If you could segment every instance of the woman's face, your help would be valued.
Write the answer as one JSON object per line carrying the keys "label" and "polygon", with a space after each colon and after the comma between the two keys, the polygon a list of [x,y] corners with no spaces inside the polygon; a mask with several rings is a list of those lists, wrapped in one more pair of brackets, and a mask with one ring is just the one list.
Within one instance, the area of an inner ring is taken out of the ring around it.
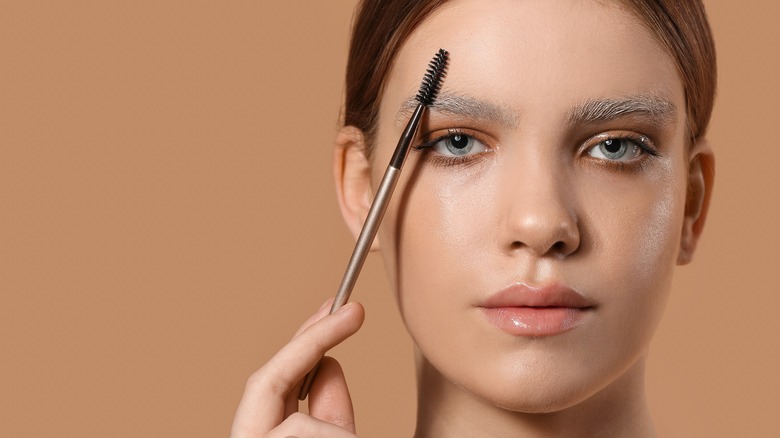
{"label": "woman's face", "polygon": [[440,46],[451,52],[450,65],[438,101],[419,130],[424,149],[411,151],[378,239],[405,323],[422,355],[442,376],[480,398],[510,409],[531,412],[558,410],[579,402],[640,367],[651,337],[664,308],[679,250],[685,208],[688,161],[685,151],[685,99],[681,80],[669,55],[635,17],[619,5],[593,1],[453,0],[439,9],[414,31],[398,54],[381,101],[376,150],[371,180],[377,185],[408,116],[408,100],[415,95],[428,62]]}

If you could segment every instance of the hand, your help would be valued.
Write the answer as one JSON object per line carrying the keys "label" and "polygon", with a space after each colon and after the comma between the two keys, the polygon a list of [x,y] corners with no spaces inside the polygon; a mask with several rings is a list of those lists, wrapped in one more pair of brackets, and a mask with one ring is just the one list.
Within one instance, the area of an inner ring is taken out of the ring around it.
{"label": "hand", "polygon": [[299,413],[297,396],[304,376],[327,351],[358,331],[364,320],[364,309],[360,304],[353,302],[344,305],[333,314],[328,315],[332,300],[328,300],[321,308],[304,323],[290,342],[249,378],[232,426],[231,437],[236,438],[261,437],[355,437],[355,426],[352,404],[341,367],[335,359],[328,357],[324,358],[309,393],[309,414]]}

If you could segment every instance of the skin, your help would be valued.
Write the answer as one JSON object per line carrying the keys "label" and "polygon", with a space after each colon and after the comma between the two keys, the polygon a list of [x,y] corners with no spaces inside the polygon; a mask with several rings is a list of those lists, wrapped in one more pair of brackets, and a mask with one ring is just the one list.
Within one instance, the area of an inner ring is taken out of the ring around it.
{"label": "skin", "polygon": [[[420,129],[420,142],[430,146],[411,153],[374,247],[380,249],[404,320],[417,348],[418,386],[418,437],[488,436],[652,436],[654,432],[644,393],[644,367],[649,343],[663,311],[676,265],[689,262],[704,224],[712,184],[713,154],[706,141],[687,142],[684,90],[673,61],[639,20],[618,5],[592,1],[454,0],[437,10],[413,32],[398,54],[381,99],[376,146],[369,158],[361,131],[347,126],[338,134],[334,168],[341,210],[348,225],[356,236],[408,115],[408,100],[419,88],[422,69],[440,46],[451,52],[451,61],[440,97]],[[339,315],[325,317],[301,333],[250,380],[234,424],[234,436],[280,436],[321,426],[315,436],[352,436],[355,426],[343,376],[332,361],[312,392],[309,415],[295,414],[291,398],[296,385],[319,355],[358,329],[364,313],[353,304]],[[534,287],[564,285],[585,297],[591,306],[578,326],[552,336],[517,336],[505,332],[489,322],[478,304],[505,287],[519,283]],[[475,142],[464,159],[447,158],[446,139],[431,146],[429,141],[452,134],[454,130]],[[625,138],[632,152],[615,159],[604,156],[604,140]]]}

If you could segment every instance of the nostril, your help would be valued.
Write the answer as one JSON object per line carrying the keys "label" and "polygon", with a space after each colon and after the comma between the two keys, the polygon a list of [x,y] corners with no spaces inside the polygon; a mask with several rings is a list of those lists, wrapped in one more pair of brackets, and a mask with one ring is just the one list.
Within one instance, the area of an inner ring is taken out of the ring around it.
{"label": "nostril", "polygon": [[565,242],[561,241],[557,241],[551,246],[551,250],[552,252],[557,254],[561,254],[565,252],[567,246]]}
{"label": "nostril", "polygon": [[[567,254],[569,251],[569,245],[564,241],[559,240],[555,242],[551,245],[540,248],[532,248],[540,255],[550,254],[558,256]],[[515,251],[529,246],[528,244],[521,241],[513,241],[510,246],[510,251]]]}
{"label": "nostril", "polygon": [[513,220],[507,221],[506,232],[501,234],[500,237],[509,237],[501,245],[504,250],[512,252],[531,252],[540,257],[548,256],[564,258],[578,250],[580,243],[580,230],[576,215],[563,209],[554,215],[550,214],[545,215],[525,213],[521,211],[507,215]]}

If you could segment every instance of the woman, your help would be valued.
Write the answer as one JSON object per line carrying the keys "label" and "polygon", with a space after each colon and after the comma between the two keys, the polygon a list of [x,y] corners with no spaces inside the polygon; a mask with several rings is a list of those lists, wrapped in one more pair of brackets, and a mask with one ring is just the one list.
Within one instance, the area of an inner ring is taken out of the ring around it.
{"label": "woman", "polygon": [[[675,266],[690,262],[703,227],[713,182],[714,155],[704,137],[711,111],[715,85],[714,51],[703,8],[698,1],[515,1],[511,0],[393,1],[364,1],[356,20],[348,68],[345,125],[338,134],[334,169],[342,215],[355,236],[360,230],[376,186],[408,115],[408,99],[414,95],[429,57],[441,46],[451,53],[450,67],[440,95],[420,130],[418,147],[411,153],[377,239],[405,323],[415,343],[418,374],[418,437],[481,436],[653,436],[654,429],[645,398],[643,378],[649,342],[663,311]],[[296,413],[298,383],[322,354],[357,331],[363,320],[363,308],[353,302],[326,318],[327,302],[285,347],[250,379],[233,425],[233,436],[355,436],[351,404],[341,370],[333,359],[326,359],[309,396],[309,415]]]}

